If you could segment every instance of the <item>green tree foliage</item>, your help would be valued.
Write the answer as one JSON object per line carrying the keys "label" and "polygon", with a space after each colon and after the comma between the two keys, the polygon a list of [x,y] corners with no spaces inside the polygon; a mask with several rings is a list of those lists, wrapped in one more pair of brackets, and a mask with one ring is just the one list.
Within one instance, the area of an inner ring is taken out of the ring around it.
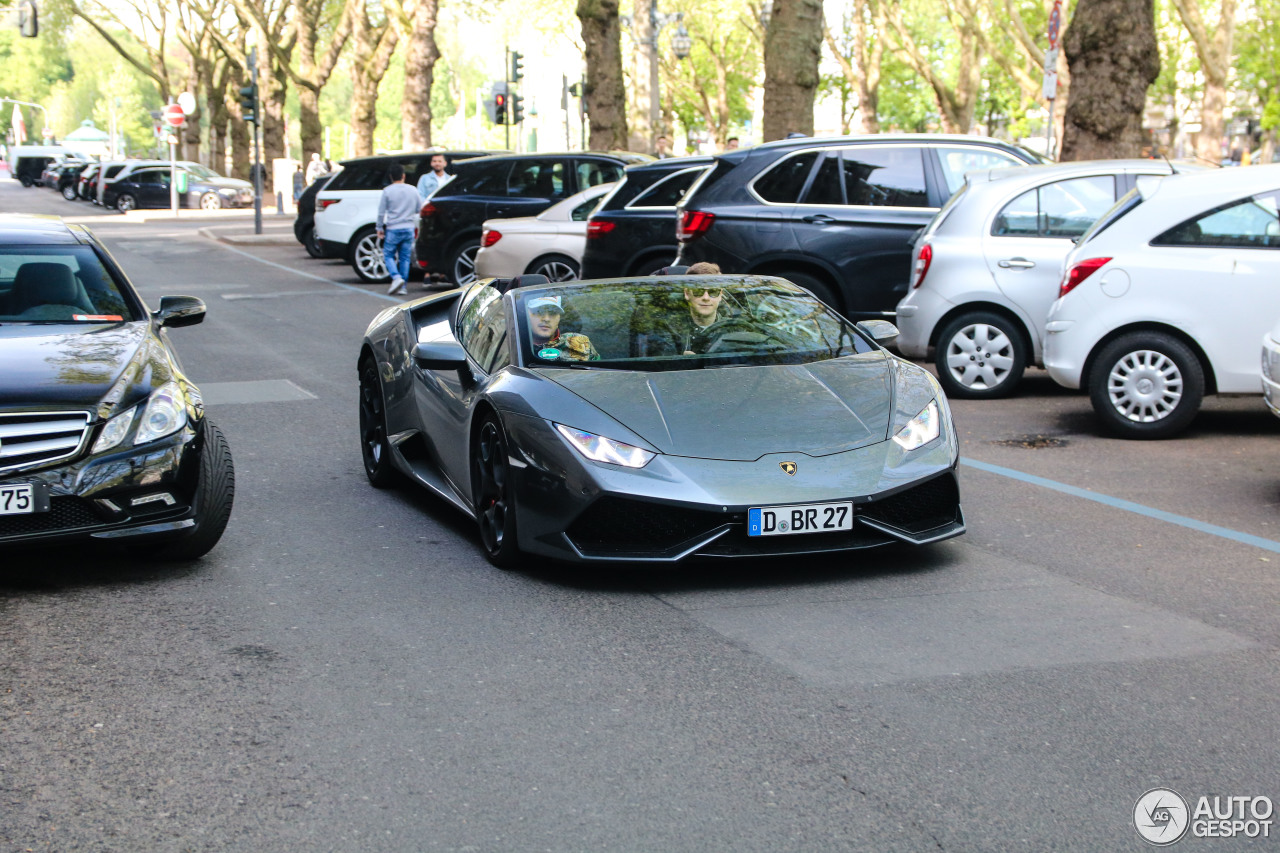
{"label": "green tree foliage", "polygon": [[732,134],[731,128],[742,126],[752,115],[748,98],[762,71],[762,60],[756,40],[742,22],[750,16],[751,10],[746,0],[703,0],[685,8],[683,22],[692,41],[690,55],[681,61],[664,45],[660,63],[664,107],[676,116],[687,130],[708,133],[720,148]]}

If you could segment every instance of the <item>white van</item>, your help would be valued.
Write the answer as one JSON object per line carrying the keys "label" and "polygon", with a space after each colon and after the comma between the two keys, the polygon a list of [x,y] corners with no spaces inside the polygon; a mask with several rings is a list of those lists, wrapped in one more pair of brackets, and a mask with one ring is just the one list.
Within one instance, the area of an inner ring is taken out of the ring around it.
{"label": "white van", "polygon": [[11,176],[20,181],[24,187],[43,186],[43,170],[51,162],[56,160],[75,159],[89,160],[84,155],[60,145],[16,145],[9,147],[9,163]]}

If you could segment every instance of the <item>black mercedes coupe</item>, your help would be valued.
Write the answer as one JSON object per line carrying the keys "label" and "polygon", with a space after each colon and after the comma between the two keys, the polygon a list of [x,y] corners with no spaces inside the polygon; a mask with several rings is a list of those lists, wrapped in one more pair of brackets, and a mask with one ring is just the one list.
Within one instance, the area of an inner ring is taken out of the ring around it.
{"label": "black mercedes coupe", "polygon": [[190,560],[204,555],[218,542],[229,520],[234,494],[234,466],[225,436],[206,416],[200,392],[186,376],[168,338],[168,329],[202,322],[206,308],[201,300],[184,296],[163,296],[156,311],[150,311],[107,251],[88,230],[55,217],[4,215],[0,217],[0,552],[66,543],[119,546],[131,552],[164,559]]}

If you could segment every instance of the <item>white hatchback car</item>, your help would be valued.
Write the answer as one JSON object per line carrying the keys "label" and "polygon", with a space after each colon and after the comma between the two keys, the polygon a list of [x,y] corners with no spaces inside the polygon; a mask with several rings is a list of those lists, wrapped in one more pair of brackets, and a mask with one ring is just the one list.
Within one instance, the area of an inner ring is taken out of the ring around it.
{"label": "white hatchback car", "polygon": [[1262,384],[1262,390],[1266,404],[1272,413],[1280,418],[1280,323],[1277,323],[1263,339],[1261,358]]}
{"label": "white hatchback car", "polygon": [[1049,310],[1044,362],[1053,380],[1069,388],[1087,388],[1095,410],[1109,430],[1129,438],[1165,438],[1185,429],[1197,412],[1205,393],[1257,394],[1260,390],[1258,343],[1280,312],[1280,164],[1139,180],[1137,187],[1097,221],[1066,258],[1059,298]]}
{"label": "white hatchback car", "polygon": [[897,307],[898,349],[908,357],[923,359],[933,354],[939,379],[950,398],[996,398],[1012,393],[1029,364],[1042,365],[1043,325],[1050,305],[1057,296],[1063,258],[1092,223],[1131,188],[1139,175],[1168,175],[1172,169],[1164,161],[1136,160],[1082,161],[1053,165],[991,169],[966,173],[965,182],[914,242],[912,285]]}
{"label": "white hatchback car", "polygon": [[588,219],[604,197],[617,184],[610,182],[591,187],[559,202],[536,216],[486,220],[482,226],[481,244],[475,259],[476,276],[508,278],[528,273],[544,275],[551,282],[573,280],[580,277],[582,257],[585,251]]}

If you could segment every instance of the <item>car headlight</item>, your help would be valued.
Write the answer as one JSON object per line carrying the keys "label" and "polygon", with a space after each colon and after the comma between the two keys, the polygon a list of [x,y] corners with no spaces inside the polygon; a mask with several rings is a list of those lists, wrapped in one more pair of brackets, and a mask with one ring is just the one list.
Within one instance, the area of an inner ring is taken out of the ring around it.
{"label": "car headlight", "polygon": [[137,409],[136,405],[108,420],[93,447],[92,452],[96,453],[104,451],[116,446],[123,440],[133,422]]}
{"label": "car headlight", "polygon": [[893,437],[894,441],[907,451],[916,449],[934,440],[939,436],[941,427],[941,419],[938,403],[934,399],[922,411],[913,418]]}
{"label": "car headlight", "polygon": [[177,382],[166,382],[153,391],[143,410],[134,444],[139,444],[155,440],[176,432],[187,424],[187,415],[185,399]]}
{"label": "car headlight", "polygon": [[555,424],[557,431],[568,440],[570,444],[584,456],[590,460],[620,465],[631,468],[643,468],[656,454],[638,447],[559,424]]}
{"label": "car headlight", "polygon": [[234,196],[239,192],[235,189],[231,188],[223,188],[218,191],[221,195],[228,196]]}

